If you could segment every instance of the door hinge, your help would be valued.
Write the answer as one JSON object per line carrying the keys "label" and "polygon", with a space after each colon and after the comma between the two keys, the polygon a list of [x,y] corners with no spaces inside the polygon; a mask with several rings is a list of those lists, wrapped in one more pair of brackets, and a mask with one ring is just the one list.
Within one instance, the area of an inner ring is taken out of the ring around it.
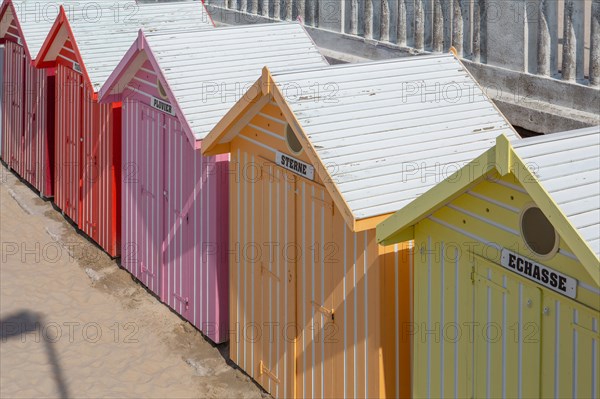
{"label": "door hinge", "polygon": [[85,222],[87,226],[91,226],[92,229],[96,229],[97,225],[95,222],[87,221]]}
{"label": "door hinge", "polygon": [[190,298],[186,297],[185,298],[175,293],[173,293],[173,295],[175,298],[176,299],[180,301],[180,302],[184,302],[185,308],[186,310],[189,309],[189,299]]}
{"label": "door hinge", "polygon": [[141,263],[141,271],[143,274],[147,274],[151,276],[153,278],[157,276],[153,273],[147,268],[146,267],[143,262],[139,262]]}
{"label": "door hinge", "polygon": [[153,199],[155,199],[155,197],[150,191],[146,190],[144,186],[142,184],[141,187],[141,194],[144,195],[151,197]]}
{"label": "door hinge", "polygon": [[262,360],[259,364],[260,375],[265,375],[273,381],[278,384],[279,384],[280,381],[274,373],[267,368],[265,366]]}
{"label": "door hinge", "polygon": [[261,273],[266,273],[268,274],[276,280],[278,281],[276,282],[280,282],[280,278],[274,273],[266,267],[265,267],[263,263],[261,261]]}
{"label": "door hinge", "polygon": [[314,301],[311,301],[313,306],[314,306],[318,309],[317,310],[331,318],[332,322],[334,319],[334,311],[335,310],[326,308],[323,306]]}

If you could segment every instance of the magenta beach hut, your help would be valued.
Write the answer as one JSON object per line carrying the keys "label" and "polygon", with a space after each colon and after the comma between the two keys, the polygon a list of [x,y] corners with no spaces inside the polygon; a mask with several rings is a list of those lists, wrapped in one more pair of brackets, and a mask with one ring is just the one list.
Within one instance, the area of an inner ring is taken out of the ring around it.
{"label": "magenta beach hut", "polygon": [[261,72],[265,64],[278,70],[325,65],[325,61],[301,25],[289,23],[208,29],[158,34],[140,32],[137,39],[99,93],[100,102],[123,101],[122,155],[123,168],[122,191],[122,265],[173,309],[191,322],[214,342],[226,342],[228,329],[228,258],[236,249],[228,249],[228,182],[229,154],[204,158],[201,153],[202,140],[230,109]]}

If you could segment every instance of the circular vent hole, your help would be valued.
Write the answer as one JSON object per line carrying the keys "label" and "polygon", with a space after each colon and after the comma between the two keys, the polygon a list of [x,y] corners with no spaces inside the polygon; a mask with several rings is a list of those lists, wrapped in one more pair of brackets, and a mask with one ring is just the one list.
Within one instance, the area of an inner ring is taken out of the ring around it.
{"label": "circular vent hole", "polygon": [[162,84],[160,80],[161,79],[157,79],[157,85],[159,94],[163,99],[167,99],[167,93]]}
{"label": "circular vent hole", "polygon": [[520,225],[521,233],[526,244],[532,252],[541,257],[549,257],[556,253],[558,246],[558,236],[553,226],[540,209],[535,206],[531,206],[523,210],[521,216]]}
{"label": "circular vent hole", "polygon": [[285,133],[286,137],[286,141],[290,150],[294,153],[297,154],[301,153],[303,149],[301,144],[293,130],[289,124],[286,127],[286,131]]}

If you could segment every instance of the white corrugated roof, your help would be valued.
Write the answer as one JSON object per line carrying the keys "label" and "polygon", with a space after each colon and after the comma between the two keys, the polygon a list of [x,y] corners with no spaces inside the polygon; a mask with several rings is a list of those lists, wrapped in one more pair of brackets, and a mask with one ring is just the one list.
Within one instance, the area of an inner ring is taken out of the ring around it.
{"label": "white corrugated roof", "polygon": [[[273,71],[283,72],[302,67],[311,67],[328,65],[302,26],[296,23],[271,23],[262,25],[251,25],[219,28],[197,32],[180,32],[169,34],[146,35],[148,42],[169,85],[197,140],[202,140],[255,81],[260,78],[263,66],[267,66]],[[211,93],[218,87],[217,93]]]}
{"label": "white corrugated roof", "polygon": [[123,9],[118,17],[109,11],[96,18],[89,21],[79,20],[69,21],[86,69],[95,90],[99,90],[116,67],[137,37],[140,27],[148,32],[179,29],[190,29],[213,28],[212,22],[202,3],[198,1],[181,1],[169,3],[139,4],[127,4],[127,9]]}
{"label": "white corrugated roof", "polygon": [[92,21],[96,19],[96,12],[100,9],[105,9],[110,10],[103,15],[114,15],[117,8],[117,4],[121,4],[121,14],[128,15],[126,5],[135,6],[135,0],[79,0],[75,1],[61,0],[14,0],[13,3],[26,45],[33,60],[36,58],[49,32],[57,17],[61,4],[65,9],[66,13],[70,20],[77,21],[81,21],[87,19]]}
{"label": "white corrugated roof", "polygon": [[534,173],[542,185],[576,229],[589,244],[596,255],[600,257],[600,126],[526,139],[513,144],[514,150],[523,161],[531,166]]}
{"label": "white corrugated roof", "polygon": [[15,0],[13,3],[26,45],[33,60],[37,57],[38,53],[58,14],[59,8],[63,1],[57,0],[29,0],[23,1]]}
{"label": "white corrugated roof", "polygon": [[335,66],[273,75],[296,116],[324,164],[328,166],[334,182],[357,220],[397,211],[494,145],[497,135],[504,134],[512,141],[519,138],[515,131],[487,97],[463,66],[451,55],[409,57],[381,62]]}

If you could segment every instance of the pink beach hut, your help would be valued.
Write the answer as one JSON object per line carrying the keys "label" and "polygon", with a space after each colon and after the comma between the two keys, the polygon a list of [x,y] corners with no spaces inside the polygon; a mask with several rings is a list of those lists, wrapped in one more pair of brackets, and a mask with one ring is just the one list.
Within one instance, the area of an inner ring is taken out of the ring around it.
{"label": "pink beach hut", "polygon": [[[203,139],[256,80],[265,65],[280,71],[301,67],[324,66],[326,62],[301,25],[294,23],[282,23],[159,34],[140,31],[137,39],[99,93],[100,102],[123,101],[122,156],[124,175],[122,182],[122,234],[123,240],[122,265],[173,309],[192,323],[213,341],[219,343],[228,340],[228,252],[238,249],[228,249],[228,154],[214,157],[203,157],[200,151]],[[237,256],[244,256],[243,251],[238,251]]]}
{"label": "pink beach hut", "polygon": [[43,45],[35,62],[36,67],[56,69],[55,146],[55,161],[54,202],[77,226],[112,257],[119,257],[121,248],[120,231],[120,182],[127,172],[121,169],[121,104],[117,102],[100,104],[97,99],[98,91],[118,64],[136,37],[140,28],[156,31],[179,29],[213,28],[212,22],[202,3],[193,1],[182,1],[154,4],[138,4],[132,1],[102,0],[98,3],[91,2],[85,18],[70,18],[65,8],[61,6],[60,11]]}

